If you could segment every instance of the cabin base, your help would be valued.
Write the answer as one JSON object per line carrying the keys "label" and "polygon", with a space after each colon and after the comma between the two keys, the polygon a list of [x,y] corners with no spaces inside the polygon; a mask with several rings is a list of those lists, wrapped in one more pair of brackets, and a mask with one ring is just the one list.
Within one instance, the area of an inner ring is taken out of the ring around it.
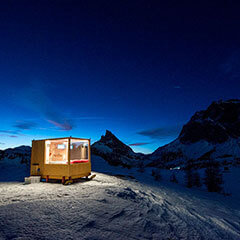
{"label": "cabin base", "polygon": [[86,180],[89,181],[96,177],[96,174],[92,174],[94,175],[88,176],[87,175]]}
{"label": "cabin base", "polygon": [[65,185],[69,185],[75,183],[73,182],[78,182],[82,180],[89,181],[96,177],[96,174],[94,174],[90,176],[87,176],[84,178],[70,179],[64,182],[63,184]]}
{"label": "cabin base", "polygon": [[97,175],[95,174],[91,176],[90,177],[91,173],[85,173],[83,174],[72,176],[62,176],[48,175],[44,175],[40,178],[46,182],[51,182],[51,180],[55,180],[60,181],[63,183],[61,184],[66,184],[67,182],[67,184],[75,182],[77,182],[75,181],[81,179],[85,177],[87,179],[85,180],[90,180],[94,178]]}

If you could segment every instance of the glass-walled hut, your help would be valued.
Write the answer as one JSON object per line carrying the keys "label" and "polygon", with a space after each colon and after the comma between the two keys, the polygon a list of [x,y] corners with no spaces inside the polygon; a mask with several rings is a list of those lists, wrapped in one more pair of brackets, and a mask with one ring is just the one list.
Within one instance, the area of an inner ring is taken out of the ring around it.
{"label": "glass-walled hut", "polygon": [[40,176],[47,181],[50,179],[61,179],[63,183],[67,180],[75,179],[89,176],[91,173],[91,167],[90,144],[90,139],[84,139],[78,138],[69,137],[65,138],[61,138],[40,140],[33,140],[32,143],[31,168],[31,176]]}

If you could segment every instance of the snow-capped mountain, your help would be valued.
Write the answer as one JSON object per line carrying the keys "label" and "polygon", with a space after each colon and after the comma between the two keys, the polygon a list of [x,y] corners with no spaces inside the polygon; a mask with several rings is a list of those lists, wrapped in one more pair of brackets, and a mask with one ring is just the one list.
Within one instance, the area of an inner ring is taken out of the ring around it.
{"label": "snow-capped mountain", "polygon": [[152,160],[150,166],[163,167],[174,167],[184,165],[189,160],[193,160],[196,166],[203,167],[210,157],[211,158],[215,159],[223,164],[234,164],[240,162],[240,100],[231,100],[225,101],[219,100],[221,101],[213,102],[206,110],[200,111],[195,113],[187,124],[183,126],[181,133],[176,140],[164,146],[157,149],[150,157]]}
{"label": "snow-capped mountain", "polygon": [[110,165],[117,166],[121,166],[129,168],[135,166],[141,167],[142,164],[143,166],[144,156],[146,155],[139,153],[135,153],[130,147],[126,145],[122,142],[114,135],[110,132],[111,131],[106,130],[106,135],[102,136],[100,140],[94,143],[91,147],[92,154],[97,155],[105,159]]}
{"label": "snow-capped mountain", "polygon": [[31,147],[27,146],[18,146],[20,147],[13,148],[9,148],[5,150],[0,150],[0,181],[21,181],[25,178],[23,177],[29,176],[29,172],[31,155]]}
{"label": "snow-capped mountain", "polygon": [[10,163],[15,163],[13,162],[20,163],[24,164],[22,163],[28,164],[30,163],[31,153],[31,147],[22,145],[23,146],[21,146],[14,148],[9,148],[4,150],[0,150],[0,161],[7,161]]}

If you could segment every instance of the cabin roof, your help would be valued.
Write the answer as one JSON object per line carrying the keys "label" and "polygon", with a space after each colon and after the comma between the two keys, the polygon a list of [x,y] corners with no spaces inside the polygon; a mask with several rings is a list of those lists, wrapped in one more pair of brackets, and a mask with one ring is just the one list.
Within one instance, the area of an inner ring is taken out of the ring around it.
{"label": "cabin roof", "polygon": [[32,141],[39,141],[54,140],[68,139],[72,139],[87,140],[91,140],[88,138],[80,138],[69,136],[71,137],[65,137],[57,138],[53,138],[41,139],[35,140],[35,139]]}

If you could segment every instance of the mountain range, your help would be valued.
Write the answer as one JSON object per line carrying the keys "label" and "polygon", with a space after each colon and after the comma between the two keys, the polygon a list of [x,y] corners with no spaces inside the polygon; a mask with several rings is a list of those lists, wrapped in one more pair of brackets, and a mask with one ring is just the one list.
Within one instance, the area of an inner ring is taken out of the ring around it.
{"label": "mountain range", "polygon": [[[198,168],[205,167],[209,159],[213,159],[224,165],[240,165],[240,100],[234,99],[232,100],[222,101],[222,100],[213,102],[207,109],[196,112],[191,118],[183,127],[178,137],[170,143],[157,149],[151,154],[136,153],[128,146],[121,141],[111,132],[107,130],[100,140],[91,145],[91,150],[93,155],[97,155],[104,159],[107,163],[113,166],[122,166],[127,168],[136,167],[140,168],[149,167],[167,168],[184,167],[190,161]],[[12,159],[16,158],[21,159],[21,163],[29,164],[31,153],[31,148],[27,146],[22,146],[10,149],[0,150],[0,160],[5,158]]]}
{"label": "mountain range", "polygon": [[180,166],[183,167],[190,161],[197,167],[205,167],[209,159],[214,159],[224,165],[233,164],[240,164],[240,100],[233,99],[235,100],[219,101],[213,102],[207,109],[196,112],[191,118],[183,127],[178,137],[170,143],[155,150],[152,154],[146,155],[133,152],[131,148],[126,145],[114,136],[111,132],[107,130],[105,136],[102,136],[100,140],[96,142],[92,145],[92,150],[93,154],[99,155],[112,165],[133,166],[145,166],[165,168],[171,168]]}

